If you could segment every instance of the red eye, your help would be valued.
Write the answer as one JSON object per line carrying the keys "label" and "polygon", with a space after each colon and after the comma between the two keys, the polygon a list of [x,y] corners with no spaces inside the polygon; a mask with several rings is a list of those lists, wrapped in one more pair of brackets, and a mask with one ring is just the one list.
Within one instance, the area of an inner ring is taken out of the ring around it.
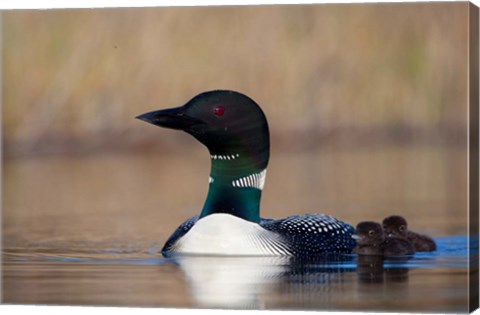
{"label": "red eye", "polygon": [[224,106],[223,106],[219,105],[221,106],[216,106],[214,109],[214,114],[217,116],[223,116],[225,112],[225,110]]}

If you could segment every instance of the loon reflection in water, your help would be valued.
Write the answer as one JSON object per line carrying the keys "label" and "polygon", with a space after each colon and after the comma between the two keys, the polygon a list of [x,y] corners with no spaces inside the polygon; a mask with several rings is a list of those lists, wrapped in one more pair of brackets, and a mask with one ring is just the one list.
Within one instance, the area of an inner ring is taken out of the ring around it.
{"label": "loon reflection in water", "polygon": [[259,309],[268,308],[265,304],[266,296],[273,293],[278,294],[285,293],[299,300],[311,300],[318,301],[325,298],[325,304],[335,292],[341,293],[345,282],[349,282],[346,278],[356,274],[360,284],[365,285],[394,282],[408,282],[408,268],[400,261],[387,261],[385,268],[383,259],[375,261],[376,265],[372,265],[372,261],[366,261],[354,255],[332,255],[303,258],[283,256],[273,257],[195,256],[174,256],[173,261],[177,264],[184,274],[195,303],[201,307],[249,309]]}
{"label": "loon reflection in water", "polygon": [[[262,296],[266,295],[273,290],[286,288],[290,291],[300,288],[304,285],[313,285],[320,289],[331,291],[335,283],[340,283],[344,272],[355,272],[354,256],[336,256],[331,256],[328,261],[326,257],[308,260],[285,256],[259,257],[207,256],[176,256],[174,259],[184,273],[195,302],[202,307],[261,309],[265,307]],[[299,294],[306,297],[302,289]]]}

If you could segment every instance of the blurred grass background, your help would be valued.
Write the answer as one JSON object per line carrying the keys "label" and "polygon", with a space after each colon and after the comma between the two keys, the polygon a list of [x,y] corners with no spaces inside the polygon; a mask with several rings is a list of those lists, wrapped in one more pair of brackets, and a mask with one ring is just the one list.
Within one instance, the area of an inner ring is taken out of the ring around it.
{"label": "blurred grass background", "polygon": [[[272,126],[282,126],[271,130],[279,143],[305,147],[347,141],[352,145],[385,142],[465,141],[467,82],[467,3],[421,3],[413,4],[322,5],[129,9],[11,11],[3,13],[3,119],[5,152],[6,156],[71,151],[76,153],[123,148],[127,150],[158,141],[158,130],[139,127],[133,117],[148,110],[179,105],[200,92],[213,89],[231,89],[243,92],[257,101],[265,110]],[[319,141],[310,141],[317,136],[329,136]]]}
{"label": "blurred grass background", "polygon": [[262,216],[276,218],[305,213],[329,213],[352,224],[365,220],[379,220],[393,213],[404,214],[414,228],[435,235],[467,234],[467,182],[468,2],[446,3],[344,4],[269,6],[6,11],[2,13],[3,31],[3,165],[4,169],[3,204],[3,239],[6,246],[43,241],[67,241],[67,248],[74,248],[72,241],[126,240],[163,241],[185,219],[199,212],[208,188],[209,160],[205,148],[184,133],[155,128],[133,118],[149,110],[181,105],[198,93],[214,89],[230,89],[243,92],[258,102],[267,114],[271,132],[272,156],[262,202]]}

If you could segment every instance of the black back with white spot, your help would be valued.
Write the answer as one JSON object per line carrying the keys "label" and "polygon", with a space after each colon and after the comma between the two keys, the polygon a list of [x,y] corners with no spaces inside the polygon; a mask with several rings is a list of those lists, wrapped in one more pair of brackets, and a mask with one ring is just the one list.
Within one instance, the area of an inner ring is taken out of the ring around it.
{"label": "black back with white spot", "polygon": [[[317,214],[313,215],[292,216],[279,220],[262,218],[259,224],[265,229],[280,235],[289,253],[295,256],[311,256],[323,254],[350,253],[356,244],[355,240],[351,237],[354,233],[354,228],[348,224],[330,216]],[[188,219],[179,226],[166,242],[162,250],[163,255],[168,255],[170,251],[174,250],[175,243],[189,231],[199,219],[198,215]]]}
{"label": "black back with white spot", "polygon": [[286,244],[294,256],[309,256],[330,253],[351,253],[351,250],[357,245],[352,236],[355,232],[353,226],[327,215],[318,214],[314,215],[291,216],[284,219],[275,220],[271,219],[262,219],[260,225],[267,230],[280,234],[284,239]]}

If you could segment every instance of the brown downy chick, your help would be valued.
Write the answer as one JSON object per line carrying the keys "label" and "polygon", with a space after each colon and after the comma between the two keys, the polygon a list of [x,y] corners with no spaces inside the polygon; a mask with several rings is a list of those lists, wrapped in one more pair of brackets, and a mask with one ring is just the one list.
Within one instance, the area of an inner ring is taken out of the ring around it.
{"label": "brown downy chick", "polygon": [[401,216],[395,215],[387,217],[383,221],[383,226],[386,238],[400,238],[408,240],[414,247],[415,251],[422,252],[436,251],[436,244],[434,240],[428,236],[419,234],[408,230],[408,225],[406,219]]}

